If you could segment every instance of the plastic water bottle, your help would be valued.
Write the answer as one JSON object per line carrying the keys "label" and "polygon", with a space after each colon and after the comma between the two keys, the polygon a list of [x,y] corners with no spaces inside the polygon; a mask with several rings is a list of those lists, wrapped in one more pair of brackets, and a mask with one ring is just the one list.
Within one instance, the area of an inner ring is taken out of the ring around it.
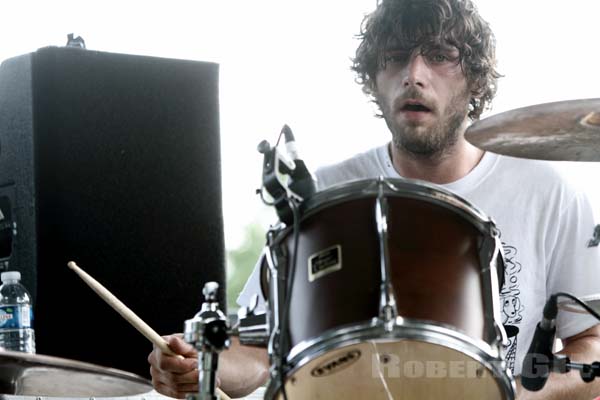
{"label": "plastic water bottle", "polygon": [[31,297],[26,288],[20,283],[21,275],[19,271],[10,271],[8,272],[1,272],[0,277],[2,284],[0,287],[0,348],[9,351],[17,351],[35,354],[35,336],[33,326],[33,314],[32,310]]}

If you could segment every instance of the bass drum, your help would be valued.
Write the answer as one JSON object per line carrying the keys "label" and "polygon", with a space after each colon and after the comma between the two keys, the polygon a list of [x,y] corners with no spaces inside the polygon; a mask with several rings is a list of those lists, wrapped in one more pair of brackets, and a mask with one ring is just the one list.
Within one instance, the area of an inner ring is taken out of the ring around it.
{"label": "bass drum", "polygon": [[[285,347],[274,356],[284,359],[284,372],[270,382],[266,395],[266,399],[282,399],[281,381],[289,399],[470,399],[505,400],[514,398],[514,381],[504,362],[501,345],[507,340],[499,315],[499,277],[503,276],[500,242],[493,221],[468,202],[436,186],[417,181],[382,179],[352,182],[318,193],[302,205],[297,233],[291,226],[274,232],[268,245],[269,260],[262,268],[263,293],[267,301],[270,321],[280,319],[286,293],[271,276],[294,270]],[[385,319],[386,276],[398,315]],[[296,233],[297,237],[296,266],[291,268]]]}

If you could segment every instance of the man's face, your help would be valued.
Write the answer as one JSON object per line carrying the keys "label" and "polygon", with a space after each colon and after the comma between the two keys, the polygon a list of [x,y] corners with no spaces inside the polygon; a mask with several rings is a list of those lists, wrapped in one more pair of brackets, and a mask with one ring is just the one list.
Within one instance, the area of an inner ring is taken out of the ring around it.
{"label": "man's face", "polygon": [[462,132],[461,128],[466,121],[470,96],[470,92],[460,64],[458,50],[454,47],[438,46],[424,51],[418,48],[410,52],[392,49],[385,53],[385,66],[376,74],[376,96],[387,124],[393,135],[394,146],[416,155],[427,157],[442,154],[457,141]]}

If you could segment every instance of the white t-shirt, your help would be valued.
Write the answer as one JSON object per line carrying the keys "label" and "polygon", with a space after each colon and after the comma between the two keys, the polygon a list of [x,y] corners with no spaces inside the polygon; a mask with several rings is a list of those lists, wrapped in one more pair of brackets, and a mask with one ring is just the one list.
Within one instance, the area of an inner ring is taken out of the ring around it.
{"label": "white t-shirt", "polygon": [[[550,163],[502,156],[486,152],[478,165],[466,176],[454,182],[440,186],[467,200],[493,219],[500,231],[505,257],[505,283],[500,294],[502,324],[516,326],[519,330],[518,336],[511,338],[506,353],[507,364],[516,376],[520,374],[523,358],[530,344],[537,323],[541,318],[544,305],[550,295],[557,292],[567,292],[579,297],[600,293],[600,247],[588,247],[588,242],[592,238],[595,226],[594,216],[587,198],[564,181]],[[357,155],[343,162],[318,169],[315,173],[319,191],[344,182],[381,177],[402,178],[393,167],[387,144]],[[562,339],[572,336],[598,323],[594,318],[585,314],[560,311],[557,320],[557,337]],[[259,272],[256,268],[238,299],[239,305],[246,305],[253,293],[260,293]]]}

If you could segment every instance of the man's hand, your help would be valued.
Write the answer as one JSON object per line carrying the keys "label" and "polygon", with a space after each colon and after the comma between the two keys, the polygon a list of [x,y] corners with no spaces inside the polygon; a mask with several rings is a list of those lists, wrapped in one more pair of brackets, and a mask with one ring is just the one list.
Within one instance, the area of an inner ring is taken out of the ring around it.
{"label": "man's hand", "polygon": [[[179,398],[185,398],[186,393],[197,393],[199,389],[198,380],[198,355],[194,347],[184,341],[181,334],[164,336],[164,338],[173,352],[180,356],[172,356],[165,354],[159,349],[155,347],[148,357],[153,386],[157,392],[170,397]],[[242,397],[249,394],[265,383],[269,375],[269,364],[266,349],[262,348],[240,345],[238,337],[231,337],[231,348],[220,353],[217,380],[217,384],[224,392],[233,397]]]}
{"label": "man's hand", "polygon": [[155,347],[149,355],[147,360],[150,364],[150,374],[152,378],[152,383],[156,391],[167,396],[177,398],[185,398],[186,393],[191,393],[198,392],[198,354],[194,347],[184,341],[181,334],[165,336],[164,337],[172,351],[181,356],[171,356],[163,353],[159,348]]}

